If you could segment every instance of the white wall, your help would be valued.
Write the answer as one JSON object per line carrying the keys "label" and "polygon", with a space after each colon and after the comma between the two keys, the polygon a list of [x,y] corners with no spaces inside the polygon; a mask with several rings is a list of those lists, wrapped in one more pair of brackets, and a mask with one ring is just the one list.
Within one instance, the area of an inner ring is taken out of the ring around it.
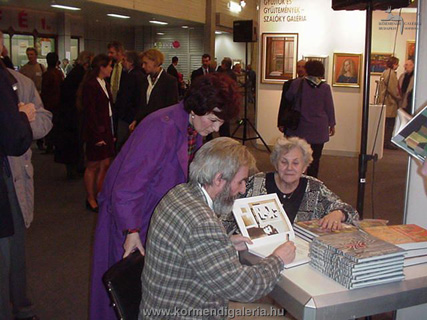
{"label": "white wall", "polygon": [[[273,15],[264,13],[264,7],[272,8],[262,0],[260,7],[260,33],[278,32],[299,34],[298,59],[301,59],[303,55],[329,55],[328,83],[330,84],[332,79],[333,57],[333,52],[363,53],[364,49],[365,23],[365,12],[359,11],[332,11],[330,0],[319,0],[315,1],[303,0],[293,0],[287,7],[299,12],[299,15],[305,17],[306,21],[288,22],[286,17],[285,22],[266,22],[263,17]],[[337,125],[336,134],[325,146],[325,151],[332,150],[340,154],[351,154],[358,151],[359,146],[362,103],[362,88],[344,88],[332,87]],[[277,116],[281,93],[281,85],[269,84],[259,84],[258,101],[257,125],[259,131],[268,144],[273,144],[275,140],[280,134],[276,126]],[[261,71],[258,67],[258,75]],[[285,5],[275,7],[285,7]]]}
{"label": "white wall", "polygon": [[[332,11],[330,0],[291,0],[289,5],[270,6],[267,1],[261,1],[259,22],[260,38],[262,33],[299,33],[298,59],[305,55],[325,55],[329,56],[327,83],[332,83],[333,61],[333,52],[364,53],[366,16],[365,11]],[[361,88],[354,88],[332,87],[337,125],[336,134],[325,146],[325,153],[340,155],[357,155],[360,148],[360,139],[363,96],[363,83]],[[281,85],[259,83],[257,125],[259,131],[268,144],[273,144],[275,140],[280,134],[276,127],[278,110],[281,93]],[[374,13],[372,52],[393,52],[395,30],[380,30],[380,20],[388,17],[385,12],[379,11]],[[407,40],[414,40],[415,32],[409,26],[404,29],[403,35],[398,35],[397,39],[396,54],[402,61],[397,74],[403,73],[403,68]],[[274,14],[264,11],[273,7],[278,8],[289,8],[292,13]],[[402,14],[406,24],[415,21],[415,14]],[[275,16],[286,16],[284,22],[268,22],[265,18],[275,18]],[[373,101],[375,82],[380,76],[371,76],[371,96]],[[293,22],[288,22],[287,16],[301,16],[303,21]],[[258,75],[261,71],[261,54],[259,61]],[[260,53],[262,43],[258,43]]]}
{"label": "white wall", "polygon": [[[218,35],[216,35],[215,40],[215,57],[217,60],[218,67],[224,57],[228,57],[232,59],[232,60],[239,59],[244,63],[245,61],[245,43],[237,43],[233,42],[233,35],[229,33],[225,33]],[[248,63],[250,62],[250,58],[248,55]]]}

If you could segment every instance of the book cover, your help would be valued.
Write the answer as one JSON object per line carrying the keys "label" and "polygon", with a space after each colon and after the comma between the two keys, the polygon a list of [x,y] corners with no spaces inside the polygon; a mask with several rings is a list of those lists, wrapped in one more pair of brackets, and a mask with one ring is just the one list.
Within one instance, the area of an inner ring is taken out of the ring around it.
{"label": "book cover", "polygon": [[269,255],[280,245],[289,240],[294,242],[297,248],[296,258],[292,263],[285,266],[287,268],[309,262],[308,251],[308,244],[303,240],[296,238],[293,228],[276,194],[265,195],[238,199],[234,203],[233,210],[233,214],[242,235],[248,237],[252,240],[253,244],[248,245],[249,252],[261,257],[265,257]]}
{"label": "book cover", "polygon": [[301,233],[305,233],[308,237],[310,235],[314,237],[331,234],[345,233],[357,231],[358,229],[354,226],[343,223],[342,224],[342,229],[338,230],[331,231],[330,229],[323,229],[320,224],[318,219],[314,219],[316,220],[302,221],[298,221],[294,223],[294,227],[298,229]]}
{"label": "book cover", "polygon": [[403,255],[404,254],[404,250],[392,244],[368,234],[358,231],[355,232],[326,235],[313,239],[313,242],[326,247],[330,250],[343,255],[353,261],[359,263],[389,257]]}
{"label": "book cover", "polygon": [[364,228],[365,231],[374,236],[378,238],[396,245],[404,249],[420,249],[427,248],[427,230],[417,225],[413,224],[408,224],[406,225],[396,225],[388,226],[372,227]]}
{"label": "book cover", "polygon": [[427,140],[427,105],[422,110],[409,121],[397,134],[392,137],[392,142],[402,149],[409,153],[409,154],[422,161],[426,160],[427,154],[427,150],[426,146]]}

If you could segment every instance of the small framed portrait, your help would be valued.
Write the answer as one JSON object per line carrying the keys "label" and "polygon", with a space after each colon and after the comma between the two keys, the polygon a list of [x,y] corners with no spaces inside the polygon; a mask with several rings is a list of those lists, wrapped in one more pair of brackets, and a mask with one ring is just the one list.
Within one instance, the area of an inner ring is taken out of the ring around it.
{"label": "small framed portrait", "polygon": [[279,33],[262,33],[262,74],[261,81],[262,83],[281,84],[288,80],[292,79],[296,77],[296,66],[298,42],[298,34],[294,33],[289,34]]}
{"label": "small framed portrait", "polygon": [[303,55],[303,60],[308,61],[314,60],[322,62],[323,66],[324,65],[325,71],[324,78],[323,76],[322,80],[327,81],[328,77],[329,63],[329,56],[327,55]]}
{"label": "small framed portrait", "polygon": [[392,56],[392,53],[371,53],[371,61],[370,74],[373,75],[381,75],[387,68],[387,63],[388,59]]}
{"label": "small framed portrait", "polygon": [[415,60],[415,54],[416,44],[414,40],[410,40],[406,41],[406,50],[405,61],[409,60],[410,59]]}
{"label": "small framed portrait", "polygon": [[334,53],[333,60],[333,78],[332,85],[338,87],[354,87],[359,88],[361,81],[362,59],[362,54],[346,53]]}

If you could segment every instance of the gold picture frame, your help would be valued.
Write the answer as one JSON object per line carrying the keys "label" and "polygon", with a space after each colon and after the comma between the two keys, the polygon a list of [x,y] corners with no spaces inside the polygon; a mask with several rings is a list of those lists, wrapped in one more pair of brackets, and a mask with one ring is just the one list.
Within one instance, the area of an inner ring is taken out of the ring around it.
{"label": "gold picture frame", "polygon": [[261,83],[278,84],[282,84],[286,81],[296,77],[296,65],[298,54],[298,33],[262,33],[262,72]]}
{"label": "gold picture frame", "polygon": [[358,53],[334,53],[333,60],[333,66],[332,85],[336,87],[349,87],[360,88],[360,86],[362,75],[362,59],[363,55]]}
{"label": "gold picture frame", "polygon": [[416,45],[415,40],[407,40],[406,43],[406,49],[405,58],[405,62],[410,59],[412,59],[414,62],[415,60],[415,53]]}

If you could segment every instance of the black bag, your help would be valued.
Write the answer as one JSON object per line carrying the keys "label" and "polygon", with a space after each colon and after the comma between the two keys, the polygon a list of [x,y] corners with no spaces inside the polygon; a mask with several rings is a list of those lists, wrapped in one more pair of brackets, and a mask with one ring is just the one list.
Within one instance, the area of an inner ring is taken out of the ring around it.
{"label": "black bag", "polygon": [[106,287],[116,313],[119,319],[126,320],[137,320],[138,316],[142,293],[141,280],[141,276],[144,263],[144,256],[142,256],[139,250],[137,250],[115,264],[103,275],[103,282]]}
{"label": "black bag", "polygon": [[299,108],[301,111],[302,99],[302,87],[304,80],[304,78],[300,83],[298,90],[293,100],[293,101],[290,102],[288,107],[284,109],[282,117],[281,125],[283,126],[285,131],[284,132],[288,129],[292,130],[296,130],[298,127],[300,120],[301,116],[301,112],[295,109],[298,103],[299,104]]}

